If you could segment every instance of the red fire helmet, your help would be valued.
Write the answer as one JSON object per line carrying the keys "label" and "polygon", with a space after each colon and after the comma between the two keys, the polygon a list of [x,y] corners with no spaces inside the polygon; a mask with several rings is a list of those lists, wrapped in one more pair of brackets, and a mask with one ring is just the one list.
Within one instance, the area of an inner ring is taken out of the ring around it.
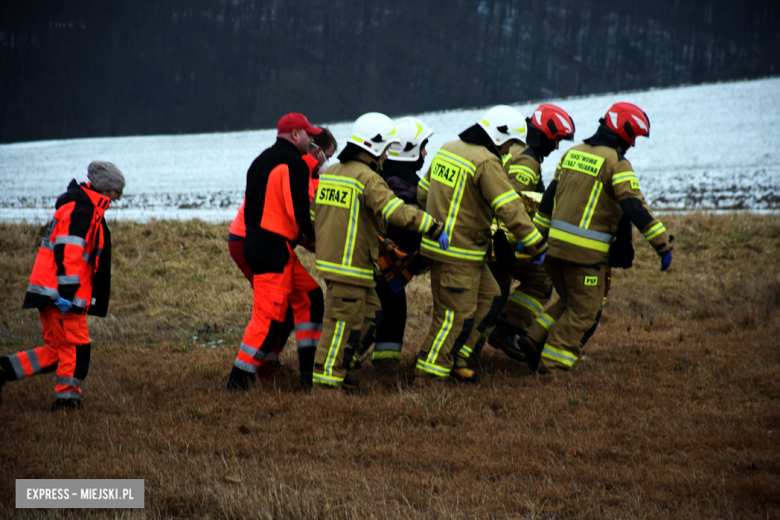
{"label": "red fire helmet", "polygon": [[569,114],[560,107],[550,104],[543,104],[534,110],[530,123],[538,129],[551,140],[555,141],[556,137],[560,137],[567,140],[573,140],[575,130],[575,126],[573,121]]}
{"label": "red fire helmet", "polygon": [[608,111],[604,118],[607,127],[615,132],[628,143],[632,143],[637,136],[644,136],[649,137],[650,129],[650,122],[648,117],[644,111],[636,105],[625,102],[621,102],[613,105]]}

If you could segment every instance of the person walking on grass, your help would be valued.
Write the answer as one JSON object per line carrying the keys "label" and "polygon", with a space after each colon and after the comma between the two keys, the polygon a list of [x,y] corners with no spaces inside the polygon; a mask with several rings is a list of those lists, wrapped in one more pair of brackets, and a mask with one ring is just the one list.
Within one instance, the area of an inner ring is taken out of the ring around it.
{"label": "person walking on grass", "polygon": [[565,153],[556,170],[554,179],[545,192],[534,221],[549,241],[549,249],[545,265],[560,299],[538,318],[525,335],[518,335],[517,343],[529,365],[543,373],[555,370],[570,370],[578,360],[583,346],[594,332],[603,306],[608,266],[630,268],[634,255],[631,224],[638,229],[660,257],[661,271],[666,271],[672,263],[671,238],[663,224],[655,218],[644,198],[632,166],[625,156],[639,136],[649,137],[650,121],[645,112],[634,104],[621,102],[612,106],[600,121],[600,126],[594,135]]}
{"label": "person walking on grass", "polygon": [[491,236],[491,224],[495,215],[514,233],[533,258],[534,265],[541,265],[548,245],[534,225],[503,170],[502,155],[508,152],[513,141],[523,141],[526,137],[526,122],[521,113],[512,107],[501,105],[489,109],[477,123],[459,134],[459,140],[447,143],[437,151],[430,167],[419,184],[418,201],[433,217],[443,221],[451,242],[449,250],[440,247],[436,242],[423,237],[421,247],[422,255],[432,259],[431,286],[433,301],[433,321],[417,359],[415,378],[443,381],[450,377],[461,382],[476,382],[476,373],[468,367],[464,357],[457,355],[462,351],[468,355],[475,348],[484,332],[493,325],[501,306],[501,291],[485,262]]}
{"label": "person walking on grass", "polygon": [[375,290],[374,265],[378,255],[378,236],[389,224],[423,234],[443,249],[450,247],[442,224],[423,211],[406,204],[394,194],[379,174],[387,157],[386,152],[391,144],[399,142],[397,129],[390,118],[380,112],[361,115],[354,123],[349,142],[339,156],[340,163],[329,168],[321,175],[318,190],[312,205],[314,222],[319,239],[316,250],[316,265],[326,279],[327,291],[322,337],[316,352],[313,381],[315,389],[342,388],[349,391],[357,390],[357,382],[346,374],[363,336],[375,325],[381,306]]}
{"label": "person walking on grass", "polygon": [[47,228],[36,258],[22,308],[38,308],[42,322],[44,346],[6,356],[0,357],[0,391],[6,382],[24,379],[42,373],[56,372],[55,398],[51,411],[81,409],[82,383],[88,374],[91,346],[86,315],[106,317],[110,292],[111,236],[103,215],[112,202],[121,198],[126,179],[113,162],[94,161],[89,164],[87,174],[88,181],[80,184],[74,179],[56,202],[56,211]]}
{"label": "person walking on grass", "polygon": [[246,236],[243,248],[244,257],[253,274],[253,312],[227,383],[227,390],[247,389],[254,385],[255,379],[270,380],[279,365],[279,355],[286,341],[285,320],[290,302],[297,297],[301,303],[299,311],[294,314],[301,382],[306,385],[310,384],[315,350],[322,332],[323,295],[319,285],[304,268],[293,249],[301,240],[305,244],[314,243],[315,235],[310,219],[309,204],[310,171],[302,156],[308,153],[313,136],[320,134],[322,130],[312,126],[303,114],[289,113],[278,121],[276,143],[264,151],[254,160],[247,173],[244,213]]}

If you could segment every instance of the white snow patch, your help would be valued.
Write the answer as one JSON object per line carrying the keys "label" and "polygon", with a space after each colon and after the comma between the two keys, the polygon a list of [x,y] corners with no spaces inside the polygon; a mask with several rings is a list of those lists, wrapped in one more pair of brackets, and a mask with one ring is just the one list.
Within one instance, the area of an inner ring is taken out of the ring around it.
{"label": "white snow patch", "polygon": [[[651,120],[651,139],[638,139],[637,147],[627,152],[647,199],[655,209],[730,209],[777,210],[780,206],[780,102],[780,78],[546,101],[567,109],[576,124],[575,144],[595,133],[599,119],[614,102],[629,101],[643,108]],[[107,216],[112,219],[144,221],[151,219],[200,219],[213,222],[232,220],[242,199],[246,172],[255,157],[275,141],[275,129],[254,131],[190,135],[76,139],[0,145],[0,221],[32,221],[44,223],[50,218],[56,197],[64,191],[71,178],[86,180],[86,167],[93,158],[116,162],[128,180],[123,199],[113,205]],[[421,118],[436,131],[428,144],[429,159],[443,143],[457,139],[457,134],[478,120],[485,108],[420,114]],[[543,180],[549,184],[558,160],[571,143],[567,142],[543,162]],[[351,122],[328,125],[343,149],[350,134]],[[527,117],[539,103],[516,105]]]}

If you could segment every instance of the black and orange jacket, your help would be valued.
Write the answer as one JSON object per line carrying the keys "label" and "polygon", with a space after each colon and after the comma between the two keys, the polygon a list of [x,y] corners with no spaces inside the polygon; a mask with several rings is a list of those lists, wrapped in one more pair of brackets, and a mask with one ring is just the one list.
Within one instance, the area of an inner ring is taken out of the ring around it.
{"label": "black and orange jacket", "polygon": [[314,232],[309,215],[309,187],[310,171],[301,154],[293,144],[283,139],[277,139],[276,143],[267,149],[254,160],[247,173],[246,196],[244,210],[247,238],[259,234],[261,229],[281,236],[294,243],[302,233],[314,241]]}
{"label": "black and orange jacket", "polygon": [[73,302],[72,313],[106,316],[110,289],[110,233],[103,217],[110,204],[110,199],[92,190],[89,183],[79,184],[73,179],[66,192],[59,197],[56,203],[56,211],[47,229],[36,258],[22,308],[41,308],[52,304],[60,297]]}

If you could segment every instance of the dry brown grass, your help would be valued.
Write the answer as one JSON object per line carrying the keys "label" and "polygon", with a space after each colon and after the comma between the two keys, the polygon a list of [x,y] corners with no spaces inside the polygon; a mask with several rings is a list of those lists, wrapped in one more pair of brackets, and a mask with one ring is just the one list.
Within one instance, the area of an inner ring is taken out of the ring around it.
{"label": "dry brown grass", "polygon": [[[414,353],[427,331],[431,292],[422,278],[411,285],[407,347],[400,370],[365,367],[357,374],[363,388],[360,397],[301,392],[297,387],[296,359],[291,342],[284,355],[285,366],[274,382],[247,393],[227,395],[223,389],[251,308],[251,291],[226,252],[227,225],[169,222],[115,224],[114,297],[107,320],[90,320],[93,343],[91,370],[84,384],[85,409],[76,414],[49,414],[54,382],[50,374],[6,385],[0,413],[0,517],[36,517],[386,518],[727,518],[780,518],[780,262],[780,219],[774,215],[667,215],[663,221],[677,236],[674,267],[667,275],[658,272],[658,260],[646,244],[639,244],[634,270],[617,272],[604,320],[574,372],[539,378],[489,347],[483,352],[478,386],[408,389]],[[145,478],[146,511],[41,512],[13,510],[16,478]],[[36,227],[0,224],[0,270],[3,284],[0,355],[40,345],[38,313],[19,309],[38,242]]]}

